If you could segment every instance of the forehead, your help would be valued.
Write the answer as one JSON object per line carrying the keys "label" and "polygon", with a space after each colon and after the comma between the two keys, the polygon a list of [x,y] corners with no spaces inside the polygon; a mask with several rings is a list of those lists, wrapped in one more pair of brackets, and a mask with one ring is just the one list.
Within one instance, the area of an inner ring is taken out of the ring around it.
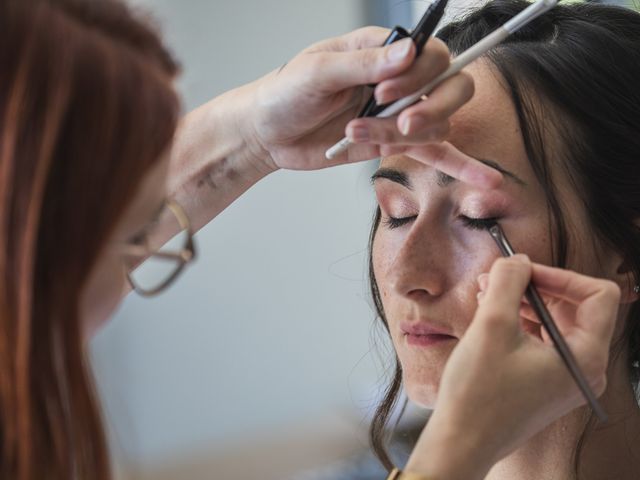
{"label": "forehead", "polygon": [[[534,176],[527,159],[517,115],[511,98],[501,76],[487,60],[481,60],[470,65],[464,70],[473,77],[475,84],[475,93],[472,99],[462,107],[450,118],[451,128],[448,140],[466,154],[476,158],[494,160],[505,168],[513,172],[528,183]],[[399,155],[385,158],[381,164],[385,167],[393,167],[411,171],[428,168],[405,156]]]}
{"label": "forehead", "polygon": [[504,80],[493,65],[485,59],[470,65],[466,71],[473,77],[475,84],[475,93],[472,99],[451,117],[451,137],[456,139],[461,147],[466,146],[472,148],[474,144],[482,143],[484,148],[489,148],[497,151],[505,148],[524,151],[521,132],[516,111]]}

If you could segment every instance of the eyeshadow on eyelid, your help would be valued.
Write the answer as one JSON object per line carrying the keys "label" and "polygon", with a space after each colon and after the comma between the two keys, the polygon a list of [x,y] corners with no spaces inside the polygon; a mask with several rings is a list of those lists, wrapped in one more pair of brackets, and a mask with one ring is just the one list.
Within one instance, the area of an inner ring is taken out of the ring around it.
{"label": "eyeshadow on eyelid", "polygon": [[409,202],[398,199],[388,201],[380,202],[380,206],[384,213],[394,217],[403,217],[412,215],[416,214],[418,208],[413,204]]}
{"label": "eyeshadow on eyelid", "polygon": [[488,217],[498,213],[503,214],[507,212],[512,202],[505,194],[497,192],[490,192],[475,195],[471,195],[460,202],[460,212],[469,217],[478,218]]}

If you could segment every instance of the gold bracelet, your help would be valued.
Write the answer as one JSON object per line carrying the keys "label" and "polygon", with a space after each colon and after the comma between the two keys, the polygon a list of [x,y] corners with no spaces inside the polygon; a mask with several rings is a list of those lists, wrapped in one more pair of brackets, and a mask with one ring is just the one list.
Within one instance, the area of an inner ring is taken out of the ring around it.
{"label": "gold bracelet", "polygon": [[406,472],[402,472],[399,468],[394,468],[390,474],[387,478],[387,480],[431,480],[424,476],[412,473]]}

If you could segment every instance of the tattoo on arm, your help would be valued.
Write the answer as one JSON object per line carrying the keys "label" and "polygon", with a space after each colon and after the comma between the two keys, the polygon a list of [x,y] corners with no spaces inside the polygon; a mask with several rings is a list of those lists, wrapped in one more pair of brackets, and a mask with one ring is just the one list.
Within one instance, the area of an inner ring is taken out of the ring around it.
{"label": "tattoo on arm", "polygon": [[211,174],[207,173],[204,178],[200,179],[197,184],[198,188],[200,188],[204,186],[204,185],[208,185],[212,190],[215,190],[218,186],[213,179]]}
{"label": "tattoo on arm", "polygon": [[210,187],[213,190],[218,189],[221,181],[227,180],[231,182],[237,180],[239,176],[237,171],[233,167],[229,167],[229,160],[225,157],[218,162],[210,169],[203,176],[197,183],[197,187],[200,188],[206,185]]}

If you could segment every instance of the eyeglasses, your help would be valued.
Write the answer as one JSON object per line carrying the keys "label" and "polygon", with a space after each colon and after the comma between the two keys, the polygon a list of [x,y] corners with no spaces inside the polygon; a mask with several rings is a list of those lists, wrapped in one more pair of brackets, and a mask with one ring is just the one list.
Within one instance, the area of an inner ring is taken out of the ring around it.
{"label": "eyeglasses", "polygon": [[[170,286],[182,272],[186,266],[196,258],[196,251],[191,223],[183,208],[173,200],[166,200],[163,212],[171,213],[180,229],[179,233],[168,242],[159,248],[153,247],[154,233],[146,234],[140,242],[130,243],[123,246],[128,281],[134,290],[139,294],[146,297],[155,296]],[[164,226],[165,222],[158,220],[159,224]]]}

